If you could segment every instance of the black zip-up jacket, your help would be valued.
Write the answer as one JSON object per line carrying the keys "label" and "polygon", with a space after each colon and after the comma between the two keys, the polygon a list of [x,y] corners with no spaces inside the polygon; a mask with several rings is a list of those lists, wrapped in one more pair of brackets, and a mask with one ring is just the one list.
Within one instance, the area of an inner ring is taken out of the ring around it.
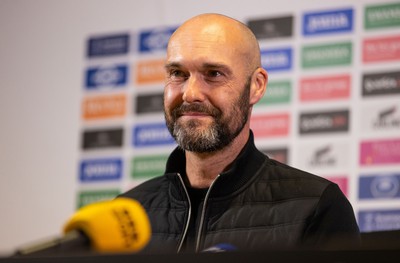
{"label": "black zip-up jacket", "polygon": [[[219,175],[211,185],[202,204],[196,229],[195,247],[198,252],[222,243],[227,243],[241,250],[260,250],[309,248],[314,249],[338,248],[338,244],[345,249],[359,243],[359,231],[352,207],[337,185],[325,179],[291,167],[269,158],[255,148],[253,134],[251,134],[249,140],[240,154],[232,164],[229,170]],[[171,154],[167,162],[165,175],[149,180],[121,195],[139,201],[147,211],[152,226],[152,239],[143,252],[173,253],[182,251],[182,246],[187,234],[191,213],[191,204],[185,184],[185,155],[183,150],[176,148]]]}

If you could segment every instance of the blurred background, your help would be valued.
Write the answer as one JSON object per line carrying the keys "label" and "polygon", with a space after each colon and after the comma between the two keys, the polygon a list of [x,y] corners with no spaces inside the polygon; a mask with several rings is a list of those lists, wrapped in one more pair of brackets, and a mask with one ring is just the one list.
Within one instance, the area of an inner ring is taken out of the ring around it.
{"label": "blurred background", "polygon": [[206,12],[221,13],[235,18],[249,25],[259,39],[263,65],[270,74],[266,97],[255,107],[251,123],[258,147],[272,158],[330,179],[339,185],[353,205],[362,232],[400,229],[400,2],[376,0],[297,1],[287,0],[272,1],[254,0],[241,1],[223,0],[218,1],[158,0],[102,0],[66,1],[38,0],[34,1],[0,0],[0,255],[7,254],[22,245],[61,234],[63,223],[80,207],[91,202],[109,198],[163,172],[164,161],[175,145],[165,128],[162,111],[163,69],[166,43],[171,33],[185,20],[195,15]]}

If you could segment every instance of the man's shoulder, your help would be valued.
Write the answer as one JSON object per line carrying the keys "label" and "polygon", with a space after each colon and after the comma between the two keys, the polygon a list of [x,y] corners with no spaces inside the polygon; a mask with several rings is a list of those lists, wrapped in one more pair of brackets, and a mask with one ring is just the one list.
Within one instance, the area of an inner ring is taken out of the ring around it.
{"label": "man's shoulder", "polygon": [[272,159],[269,159],[268,165],[264,166],[260,179],[267,185],[276,193],[287,193],[290,195],[296,195],[315,196],[313,197],[321,196],[328,186],[334,185],[334,183],[322,177],[300,169],[279,162]]}

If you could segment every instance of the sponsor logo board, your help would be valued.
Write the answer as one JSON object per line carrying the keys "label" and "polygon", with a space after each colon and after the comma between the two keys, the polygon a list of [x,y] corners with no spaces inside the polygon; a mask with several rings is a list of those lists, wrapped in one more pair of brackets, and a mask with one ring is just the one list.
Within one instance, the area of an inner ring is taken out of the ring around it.
{"label": "sponsor logo board", "polygon": [[108,181],[119,180],[122,178],[123,166],[122,168],[123,163],[121,158],[103,158],[102,159],[82,160],[80,166],[80,175],[79,177],[81,182],[87,182]]}
{"label": "sponsor logo board", "polygon": [[390,3],[388,4],[372,5],[365,7],[364,18],[364,25],[366,29],[384,28],[389,27],[395,27],[400,26],[400,3]]}
{"label": "sponsor logo board", "polygon": [[329,111],[323,112],[322,111],[307,113],[300,113],[299,129],[299,133],[302,135],[309,134],[321,133],[340,132],[347,132],[349,129],[349,119],[350,115],[349,110],[346,109],[344,110]]}
{"label": "sponsor logo board", "polygon": [[87,54],[89,58],[98,57],[109,56],[120,55],[124,55],[129,52],[130,38],[129,34],[117,34],[113,35],[109,35],[93,37],[89,38],[88,45]]}
{"label": "sponsor logo board", "polygon": [[122,86],[127,84],[128,72],[128,67],[125,65],[118,65],[110,67],[95,67],[89,68],[86,72],[86,89],[91,90],[98,89],[102,87],[115,87]]}
{"label": "sponsor logo board", "polygon": [[309,101],[331,100],[340,99],[349,99],[350,95],[351,80],[350,75],[339,75],[337,76],[324,77],[310,78],[305,78],[301,79],[300,84],[300,101],[304,102]]}
{"label": "sponsor logo board", "polygon": [[165,71],[164,67],[165,61],[164,59],[157,59],[155,60],[146,60],[137,62],[136,67],[136,83],[139,84],[146,84],[163,83],[165,80]]}
{"label": "sponsor logo board", "polygon": [[101,119],[121,117],[124,117],[126,112],[126,94],[119,94],[117,95],[111,95],[91,97],[85,98],[83,102],[83,111],[82,115],[83,119],[88,120]]}
{"label": "sponsor logo board", "polygon": [[400,94],[400,71],[395,71],[393,72],[388,72],[368,74],[364,74],[362,80],[362,95],[365,96],[389,95],[396,94]]}
{"label": "sponsor logo board", "polygon": [[99,149],[108,148],[121,147],[123,144],[123,140],[124,130],[121,128],[110,128],[106,129],[90,130],[85,130],[82,135],[82,150]]}
{"label": "sponsor logo board", "polygon": [[292,69],[292,63],[293,65],[292,59],[293,55],[292,54],[293,51],[292,48],[281,48],[283,49],[279,49],[263,50],[261,52],[261,59],[262,67],[266,69],[266,70],[270,72],[275,71],[287,71]]}
{"label": "sponsor logo board", "polygon": [[139,124],[133,127],[133,146],[138,147],[144,147],[160,145],[170,145],[175,143],[175,141],[169,132],[165,124],[166,123],[151,123],[149,124]]}
{"label": "sponsor logo board", "polygon": [[92,203],[101,201],[114,199],[115,197],[121,193],[120,190],[116,189],[108,189],[104,190],[99,190],[81,191],[78,193],[77,208],[78,209],[82,207]]}
{"label": "sponsor logo board", "polygon": [[351,32],[353,29],[353,9],[341,9],[339,10],[332,10],[320,12],[311,12],[303,14],[303,35],[306,36],[317,35],[331,33],[336,33]]}
{"label": "sponsor logo board", "polygon": [[324,170],[346,170],[349,166],[349,161],[350,157],[349,154],[350,150],[349,147],[349,143],[344,141],[337,141],[339,142],[323,143],[310,143],[304,144],[299,148],[298,153],[299,168],[307,171]]}
{"label": "sponsor logo board", "polygon": [[400,198],[400,174],[390,174],[392,175],[386,174],[381,175],[377,174],[379,175],[361,176],[359,179],[359,199],[370,199],[391,198]]}
{"label": "sponsor logo board", "polygon": [[169,39],[172,34],[176,29],[176,27],[161,27],[150,30],[143,31],[139,33],[139,50],[142,54],[143,53],[158,51],[162,51],[162,52],[166,51],[166,49]]}
{"label": "sponsor logo board", "polygon": [[361,123],[361,131],[365,133],[366,132],[389,131],[396,131],[396,130],[400,131],[400,103],[390,103],[388,102],[383,104],[381,103],[377,103],[369,105],[364,105],[362,109],[362,118],[360,119]]}
{"label": "sponsor logo board", "polygon": [[150,178],[164,174],[166,164],[168,157],[168,155],[152,155],[150,156],[137,156],[132,159],[132,167],[131,174],[132,178],[137,179],[146,178]]}
{"label": "sponsor logo board", "polygon": [[400,139],[384,139],[386,140],[365,141],[361,142],[360,147],[360,165],[368,166],[369,165],[379,165],[392,164],[396,164],[400,163]]}
{"label": "sponsor logo board", "polygon": [[378,38],[366,39],[362,43],[363,48],[362,57],[364,63],[374,62],[391,61],[398,61],[400,58],[400,35],[395,36],[385,37]]}
{"label": "sponsor logo board", "polygon": [[373,210],[359,211],[358,216],[358,221],[359,227],[361,232],[386,231],[395,230],[400,229],[400,210],[396,209],[391,210]]}
{"label": "sponsor logo board", "polygon": [[257,39],[269,39],[274,38],[289,37],[293,35],[293,16],[286,16],[282,17],[277,17],[273,18],[259,19],[249,20],[247,24],[252,31],[255,35]]}
{"label": "sponsor logo board", "polygon": [[301,59],[302,67],[307,68],[326,67],[337,66],[350,65],[352,62],[352,42],[344,42],[340,43],[317,45],[308,45],[302,47]]}
{"label": "sponsor logo board", "polygon": [[262,105],[266,105],[279,104],[288,103],[291,101],[292,85],[290,81],[289,80],[285,81],[277,81],[269,83],[268,83],[266,91],[263,98],[255,105],[259,106]]}
{"label": "sponsor logo board", "polygon": [[253,130],[255,138],[271,137],[282,136],[288,136],[289,132],[290,121],[290,117],[288,113],[280,113],[278,114],[274,114],[254,115],[251,117],[250,124],[252,130]]}
{"label": "sponsor logo board", "polygon": [[163,107],[163,93],[161,92],[162,93],[153,94],[149,94],[137,95],[136,100],[136,104],[135,111],[137,114],[148,113],[163,112],[164,108]]}

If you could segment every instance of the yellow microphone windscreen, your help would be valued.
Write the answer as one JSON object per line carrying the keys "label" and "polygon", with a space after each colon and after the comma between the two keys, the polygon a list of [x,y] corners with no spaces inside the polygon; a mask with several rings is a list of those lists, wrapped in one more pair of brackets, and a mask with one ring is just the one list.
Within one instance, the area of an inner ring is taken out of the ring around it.
{"label": "yellow microphone windscreen", "polygon": [[100,201],[83,207],[74,214],[64,226],[64,234],[76,230],[83,232],[90,240],[92,246],[96,251],[103,252],[136,252],[144,248],[151,238],[151,226],[145,210],[140,203],[132,199],[126,198],[118,198],[108,201]]}

